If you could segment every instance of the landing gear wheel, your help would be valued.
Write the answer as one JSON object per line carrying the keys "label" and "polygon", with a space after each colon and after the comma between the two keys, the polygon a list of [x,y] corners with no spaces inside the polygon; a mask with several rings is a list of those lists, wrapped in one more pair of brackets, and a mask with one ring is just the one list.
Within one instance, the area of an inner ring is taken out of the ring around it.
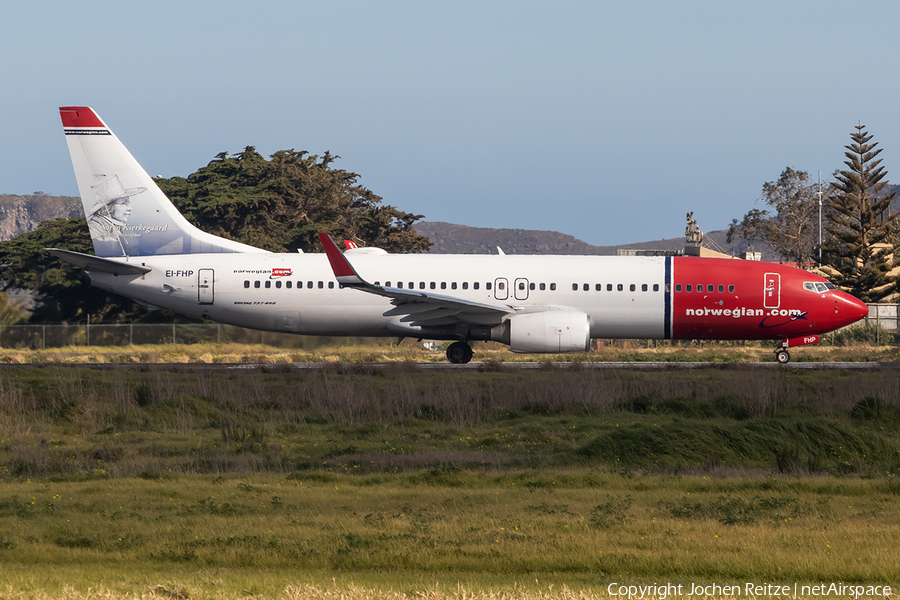
{"label": "landing gear wheel", "polygon": [[473,352],[470,346],[464,342],[458,341],[451,344],[448,348],[446,352],[447,357],[450,363],[455,364],[464,364],[469,363],[473,355]]}
{"label": "landing gear wheel", "polygon": [[776,360],[781,364],[786,364],[790,361],[790,356],[787,350],[782,349],[775,352],[776,356]]}

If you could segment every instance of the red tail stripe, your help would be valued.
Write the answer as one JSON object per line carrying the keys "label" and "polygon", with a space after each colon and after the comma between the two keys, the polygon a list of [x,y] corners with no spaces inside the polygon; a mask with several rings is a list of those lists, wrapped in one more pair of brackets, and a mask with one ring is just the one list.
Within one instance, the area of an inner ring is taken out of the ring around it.
{"label": "red tail stripe", "polygon": [[60,114],[64,128],[104,128],[106,126],[94,112],[90,107],[60,107]]}

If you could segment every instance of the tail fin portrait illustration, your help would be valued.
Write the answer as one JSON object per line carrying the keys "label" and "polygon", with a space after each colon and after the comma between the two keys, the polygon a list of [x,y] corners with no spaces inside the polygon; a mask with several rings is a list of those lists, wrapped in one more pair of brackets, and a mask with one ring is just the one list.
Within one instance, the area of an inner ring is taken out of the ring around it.
{"label": "tail fin portrait illustration", "polygon": [[60,107],[60,113],[95,253],[99,257],[138,256],[209,253],[264,252],[260,249],[202,232],[187,221],[96,113],[90,107]]}

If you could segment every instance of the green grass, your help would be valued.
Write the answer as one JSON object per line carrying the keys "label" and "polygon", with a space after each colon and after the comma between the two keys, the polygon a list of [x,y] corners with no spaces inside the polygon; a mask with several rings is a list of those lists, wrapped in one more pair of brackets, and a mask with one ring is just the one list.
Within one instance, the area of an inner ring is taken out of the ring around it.
{"label": "green grass", "polygon": [[11,369],[0,374],[0,597],[79,597],[92,591],[114,597],[323,597],[343,591],[354,597],[459,589],[489,595],[491,590],[526,591],[536,597],[568,597],[580,590],[603,598],[609,582],[793,582],[896,583],[900,556],[893,548],[900,530],[900,372],[778,371],[739,367],[663,372],[570,370],[431,372],[401,364],[380,372],[340,367],[305,373],[284,369],[230,373],[178,371],[128,372],[59,367]]}
{"label": "green grass", "polygon": [[[35,572],[41,572],[44,591],[60,590],[63,583],[84,589],[97,581],[92,565],[103,565],[111,578],[140,585],[176,580],[181,586],[196,585],[161,573],[205,573],[239,586],[250,586],[252,570],[264,573],[254,593],[274,595],[297,580],[321,584],[328,574],[341,574],[364,586],[430,581],[476,588],[538,579],[599,590],[612,580],[697,582],[794,581],[891,582],[900,570],[900,555],[892,551],[900,526],[895,508],[899,491],[893,480],[865,480],[773,478],[633,477],[584,470],[490,474],[461,471],[434,478],[414,475],[274,477],[268,474],[250,478],[195,476],[158,480],[124,479],[78,482],[24,482],[5,485],[0,514],[6,525],[0,544],[5,583],[23,590],[35,585]],[[208,597],[200,587],[190,590],[191,597]]]}

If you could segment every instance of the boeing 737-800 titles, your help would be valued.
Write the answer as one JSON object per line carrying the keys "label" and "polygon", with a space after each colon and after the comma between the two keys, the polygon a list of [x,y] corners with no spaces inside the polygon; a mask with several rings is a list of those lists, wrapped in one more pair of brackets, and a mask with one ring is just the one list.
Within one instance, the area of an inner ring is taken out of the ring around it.
{"label": "boeing 737-800 titles", "polygon": [[493,340],[508,344],[513,352],[564,353],[588,351],[591,338],[621,338],[734,340],[781,340],[776,352],[779,362],[789,361],[787,347],[817,343],[820,335],[866,317],[868,306],[815,274],[795,268],[763,262],[693,257],[637,257],[391,254],[377,248],[350,248],[342,253],[327,235],[320,234],[325,254],[273,253],[203,232],[187,222],[96,113],[88,107],[62,107],[60,113],[96,255],[49,248],[48,252],[85,270],[93,285],[152,307],[166,308],[190,316],[262,330],[333,336],[394,336],[454,341],[446,352],[451,363],[466,363],[472,358],[471,340]]}

